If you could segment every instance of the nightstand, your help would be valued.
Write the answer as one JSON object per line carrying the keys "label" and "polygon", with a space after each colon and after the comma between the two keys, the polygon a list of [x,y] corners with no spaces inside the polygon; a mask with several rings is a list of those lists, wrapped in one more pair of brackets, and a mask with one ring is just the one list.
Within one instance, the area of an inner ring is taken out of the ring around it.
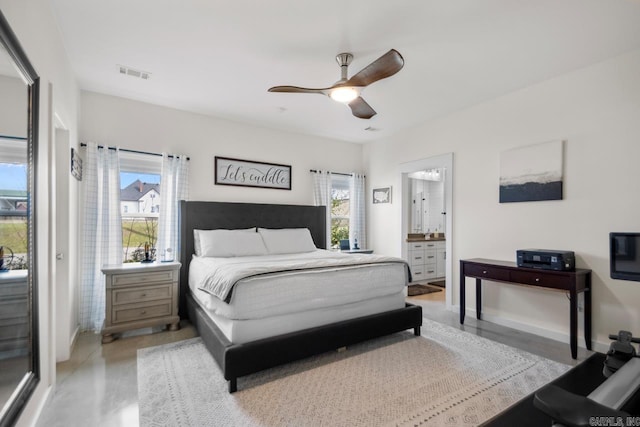
{"label": "nightstand", "polygon": [[3,351],[10,355],[17,353],[21,355],[26,354],[29,347],[29,321],[28,298],[27,270],[13,270],[0,273],[0,360],[3,360]]}
{"label": "nightstand", "polygon": [[179,330],[178,302],[179,290],[178,286],[181,263],[176,262],[157,263],[129,263],[118,265],[106,265],[102,268],[106,281],[106,301],[104,326],[102,332],[102,344],[112,342],[115,338],[113,334],[129,330],[166,324],[169,330]]}

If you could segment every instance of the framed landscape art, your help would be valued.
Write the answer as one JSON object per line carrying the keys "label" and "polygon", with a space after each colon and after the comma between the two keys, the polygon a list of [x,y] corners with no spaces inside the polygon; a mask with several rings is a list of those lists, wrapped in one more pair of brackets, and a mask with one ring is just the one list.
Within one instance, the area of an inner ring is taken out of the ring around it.
{"label": "framed landscape art", "polygon": [[562,200],[563,196],[563,141],[559,140],[510,149],[502,152],[500,158],[500,180],[499,199],[500,203],[552,200]]}

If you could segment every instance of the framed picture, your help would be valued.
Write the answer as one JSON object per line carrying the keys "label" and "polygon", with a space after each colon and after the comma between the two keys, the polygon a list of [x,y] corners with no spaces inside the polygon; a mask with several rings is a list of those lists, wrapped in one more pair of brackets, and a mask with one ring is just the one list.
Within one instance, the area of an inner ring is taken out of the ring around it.
{"label": "framed picture", "polygon": [[500,203],[552,200],[562,200],[563,196],[563,140],[549,142],[520,147],[501,152],[500,159],[500,178],[499,199]]}
{"label": "framed picture", "polygon": [[73,177],[80,181],[82,180],[82,160],[79,156],[78,152],[72,147],[71,150],[71,173]]}
{"label": "framed picture", "polygon": [[385,187],[383,188],[379,188],[373,189],[373,204],[386,203],[391,203],[392,193],[392,187]]}
{"label": "framed picture", "polygon": [[261,162],[223,157],[214,157],[214,166],[215,176],[214,181],[215,185],[225,185],[276,189],[291,190],[291,166],[287,165]]}

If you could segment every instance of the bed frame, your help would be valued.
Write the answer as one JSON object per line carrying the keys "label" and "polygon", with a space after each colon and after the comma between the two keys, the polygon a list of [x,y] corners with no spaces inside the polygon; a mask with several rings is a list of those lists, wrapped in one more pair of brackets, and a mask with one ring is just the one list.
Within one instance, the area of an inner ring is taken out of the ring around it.
{"label": "bed frame", "polygon": [[181,245],[180,252],[182,265],[180,279],[180,314],[182,318],[188,317],[197,330],[228,381],[230,394],[236,391],[238,377],[321,353],[337,349],[363,341],[408,329],[414,329],[414,334],[419,336],[422,323],[422,307],[407,304],[404,308],[339,322],[242,344],[232,344],[215,324],[196,300],[191,296],[188,284],[189,265],[194,249],[193,229],[239,229],[252,227],[277,228],[309,228],[315,244],[319,248],[326,248],[326,207],[290,205],[181,201],[180,212]]}

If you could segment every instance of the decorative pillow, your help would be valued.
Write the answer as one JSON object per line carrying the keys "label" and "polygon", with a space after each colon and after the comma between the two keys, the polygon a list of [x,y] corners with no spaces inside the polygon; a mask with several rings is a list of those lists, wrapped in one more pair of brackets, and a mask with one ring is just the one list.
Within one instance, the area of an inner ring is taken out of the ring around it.
{"label": "decorative pillow", "polygon": [[311,234],[308,228],[273,229],[258,228],[258,233],[262,238],[269,254],[277,254],[294,253],[311,252],[317,250],[312,238]]}
{"label": "decorative pillow", "polygon": [[257,233],[255,228],[245,229],[229,230],[225,229],[207,230],[200,230],[194,229],[194,243],[196,255],[206,257],[230,257],[243,256],[266,255],[267,251],[265,245],[261,236]]}

